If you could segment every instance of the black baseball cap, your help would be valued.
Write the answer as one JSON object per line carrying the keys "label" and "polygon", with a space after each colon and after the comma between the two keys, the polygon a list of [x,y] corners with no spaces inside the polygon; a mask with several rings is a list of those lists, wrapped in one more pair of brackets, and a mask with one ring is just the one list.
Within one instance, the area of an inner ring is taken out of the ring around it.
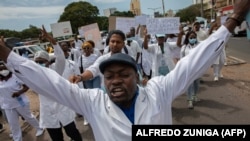
{"label": "black baseball cap", "polygon": [[135,60],[130,56],[126,54],[122,53],[116,53],[112,55],[111,54],[111,58],[110,56],[107,60],[104,60],[104,61],[100,63],[99,68],[102,74],[104,73],[106,67],[107,67],[112,64],[116,63],[129,65],[130,66],[137,72],[137,64]]}

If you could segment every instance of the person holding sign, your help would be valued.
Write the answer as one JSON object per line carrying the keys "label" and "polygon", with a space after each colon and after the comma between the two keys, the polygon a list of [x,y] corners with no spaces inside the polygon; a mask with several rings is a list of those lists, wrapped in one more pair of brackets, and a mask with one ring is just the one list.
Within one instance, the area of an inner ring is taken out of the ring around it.
{"label": "person holding sign", "polygon": [[[185,57],[180,60],[172,71],[165,75],[151,78],[146,86],[142,87],[138,85],[138,79],[137,68],[135,60],[126,54],[118,52],[114,53],[98,64],[98,69],[104,76],[104,80],[106,91],[98,89],[81,89],[75,84],[70,83],[58,74],[52,70],[44,67],[40,67],[32,61],[19,56],[13,52],[4,44],[3,37],[0,43],[0,57],[7,65],[10,70],[20,79],[32,89],[62,104],[71,108],[78,113],[80,113],[86,117],[93,131],[94,135],[96,141],[132,141],[132,125],[143,125],[147,124],[168,125],[172,125],[172,102],[185,91],[192,82],[206,72],[208,68],[212,65],[216,58],[222,51],[225,43],[229,38],[235,27],[242,22],[241,16],[245,16],[250,7],[250,1],[246,0],[237,0],[234,6],[234,16],[228,19],[226,23],[222,26],[213,34],[195,48]],[[120,44],[124,45],[125,36],[113,34],[109,44]],[[77,78],[82,79],[83,74]]]}
{"label": "person holding sign", "polygon": [[[173,61],[170,48],[174,48],[175,47],[170,47],[171,45],[173,46],[177,46],[177,43],[169,45],[171,44],[165,42],[165,34],[156,34],[157,42],[158,43],[154,44],[148,45],[148,40],[147,36],[145,36],[143,45],[144,49],[148,50],[152,55],[153,58],[152,63],[152,77],[159,76],[163,75],[164,76],[174,69],[175,65],[174,61]],[[147,29],[145,29],[145,35],[147,35]]]}

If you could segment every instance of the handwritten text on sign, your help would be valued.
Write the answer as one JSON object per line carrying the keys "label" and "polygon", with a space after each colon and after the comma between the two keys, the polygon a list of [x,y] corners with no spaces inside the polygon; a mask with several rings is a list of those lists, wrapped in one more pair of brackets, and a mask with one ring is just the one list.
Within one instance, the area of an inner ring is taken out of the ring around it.
{"label": "handwritten text on sign", "polygon": [[134,18],[116,18],[116,29],[123,31],[125,33],[129,32],[131,27],[135,27],[136,29],[135,20]]}
{"label": "handwritten text on sign", "polygon": [[167,18],[147,18],[146,24],[147,28],[148,34],[166,34],[179,33],[180,18],[178,17],[169,17]]}

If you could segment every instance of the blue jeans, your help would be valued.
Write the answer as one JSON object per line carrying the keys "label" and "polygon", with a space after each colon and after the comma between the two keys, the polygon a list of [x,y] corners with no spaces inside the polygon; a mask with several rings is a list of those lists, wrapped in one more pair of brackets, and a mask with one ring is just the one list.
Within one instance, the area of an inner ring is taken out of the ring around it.
{"label": "blue jeans", "polygon": [[187,96],[188,100],[193,100],[193,97],[197,95],[199,89],[200,79],[199,77],[198,79],[194,80],[194,81],[188,88],[187,92]]}
{"label": "blue jeans", "polygon": [[96,76],[96,77],[90,80],[84,82],[85,88],[101,88],[101,80],[100,76]]}

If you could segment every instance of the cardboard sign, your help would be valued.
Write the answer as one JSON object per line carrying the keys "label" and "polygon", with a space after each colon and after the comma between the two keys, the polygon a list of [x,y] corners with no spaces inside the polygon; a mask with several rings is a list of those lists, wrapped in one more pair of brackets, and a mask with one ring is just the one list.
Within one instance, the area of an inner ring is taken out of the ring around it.
{"label": "cardboard sign", "polygon": [[146,25],[148,34],[172,34],[179,33],[180,19],[179,17],[167,17],[163,18],[147,18]]}
{"label": "cardboard sign", "polygon": [[93,23],[95,24],[92,24],[84,26],[78,28],[78,31],[81,37],[85,37],[85,40],[91,40],[95,42],[96,48],[98,48],[100,50],[104,49],[103,45],[101,44],[102,40],[99,28],[97,23]]}
{"label": "cardboard sign", "polygon": [[140,25],[146,25],[146,19],[150,17],[146,15],[141,15],[139,16],[135,16],[135,22],[137,26]]}
{"label": "cardboard sign", "polygon": [[72,31],[72,30],[71,26],[70,21],[65,21],[67,22],[62,22],[51,24],[50,24],[52,32],[54,38],[68,36],[73,34]]}
{"label": "cardboard sign", "polygon": [[116,16],[110,16],[109,19],[109,31],[115,30],[116,28]]}
{"label": "cardboard sign", "polygon": [[130,28],[133,27],[137,28],[135,27],[137,27],[135,22],[135,18],[130,18],[116,17],[116,29],[119,30],[123,31],[126,35],[127,32],[130,32]]}

